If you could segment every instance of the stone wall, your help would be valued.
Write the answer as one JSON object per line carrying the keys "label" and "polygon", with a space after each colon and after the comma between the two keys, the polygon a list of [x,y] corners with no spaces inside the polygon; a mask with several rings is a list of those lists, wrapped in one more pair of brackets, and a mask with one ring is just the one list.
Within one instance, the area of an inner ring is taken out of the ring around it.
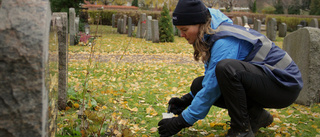
{"label": "stone wall", "polygon": [[49,136],[55,136],[55,129],[56,107],[56,102],[55,98],[57,87],[57,63],[57,44],[48,45],[49,41],[49,33],[51,13],[49,0],[6,0],[2,2],[0,9],[0,52],[1,50],[0,59],[0,119],[0,137],[21,137],[28,136],[32,137]]}

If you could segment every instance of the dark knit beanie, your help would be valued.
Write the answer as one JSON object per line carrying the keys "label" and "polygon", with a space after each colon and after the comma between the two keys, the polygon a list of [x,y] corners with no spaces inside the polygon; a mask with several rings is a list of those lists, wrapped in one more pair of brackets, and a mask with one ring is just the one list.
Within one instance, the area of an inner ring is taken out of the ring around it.
{"label": "dark knit beanie", "polygon": [[179,1],[172,15],[173,17],[173,24],[176,25],[189,25],[202,24],[206,22],[207,18],[208,10],[201,0],[179,0]]}

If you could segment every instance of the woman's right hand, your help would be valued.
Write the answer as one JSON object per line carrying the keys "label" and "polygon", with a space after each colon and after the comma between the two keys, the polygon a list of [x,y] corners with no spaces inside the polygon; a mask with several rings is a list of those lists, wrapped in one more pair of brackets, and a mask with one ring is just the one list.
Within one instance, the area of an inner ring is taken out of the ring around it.
{"label": "woman's right hand", "polygon": [[180,98],[174,97],[169,100],[168,105],[169,103],[168,112],[171,112],[177,115],[181,114],[183,110],[187,108],[191,103],[193,99],[193,98],[189,93]]}

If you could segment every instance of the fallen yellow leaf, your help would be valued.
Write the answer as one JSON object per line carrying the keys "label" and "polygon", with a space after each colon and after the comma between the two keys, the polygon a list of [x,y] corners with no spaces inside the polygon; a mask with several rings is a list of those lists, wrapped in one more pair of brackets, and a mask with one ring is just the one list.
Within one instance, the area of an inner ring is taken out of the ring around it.
{"label": "fallen yellow leaf", "polygon": [[128,107],[128,110],[135,112],[139,111],[138,110],[138,108],[137,107],[133,108],[132,109]]}
{"label": "fallen yellow leaf", "polygon": [[74,106],[75,108],[79,108],[79,104],[77,103],[75,103]]}
{"label": "fallen yellow leaf", "polygon": [[282,135],[280,134],[276,134],[275,137],[282,137]]}
{"label": "fallen yellow leaf", "polygon": [[157,127],[152,127],[150,130],[151,133],[153,133],[157,132]]}
{"label": "fallen yellow leaf", "polygon": [[310,126],[316,129],[319,127],[316,125],[312,125]]}
{"label": "fallen yellow leaf", "polygon": [[70,109],[70,107],[68,105],[65,109],[66,111]]}
{"label": "fallen yellow leaf", "polygon": [[206,136],[204,137],[214,137],[216,136],[212,133]]}

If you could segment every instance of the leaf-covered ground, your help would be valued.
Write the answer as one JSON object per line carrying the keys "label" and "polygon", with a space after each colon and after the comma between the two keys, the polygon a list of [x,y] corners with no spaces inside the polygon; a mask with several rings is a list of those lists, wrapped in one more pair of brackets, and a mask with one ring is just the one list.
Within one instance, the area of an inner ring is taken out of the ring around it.
{"label": "leaf-covered ground", "polygon": [[[97,33],[98,37],[94,42],[94,47],[90,46],[69,46],[68,85],[68,107],[64,110],[59,112],[57,124],[58,126],[57,132],[58,136],[142,136],[146,137],[151,136],[159,136],[157,132],[157,123],[162,119],[162,113],[166,112],[167,103],[170,98],[175,96],[179,97],[184,94],[190,92],[189,87],[193,79],[204,74],[203,64],[194,61],[192,56],[193,48],[183,38],[175,37],[175,43],[154,43],[141,39],[129,37],[115,33],[116,29],[113,29],[109,26],[99,26]],[[305,106],[295,104],[283,109],[268,109],[274,117],[274,122],[271,126],[261,129],[257,136],[320,136],[320,104],[315,104],[311,106]],[[224,136],[230,126],[225,123],[230,120],[226,110],[215,107],[212,107],[207,117],[200,121],[190,128],[182,130],[177,136],[209,136]],[[79,112],[81,107],[85,107],[84,115],[86,120],[79,118]],[[91,26],[92,34],[96,30],[96,26]],[[277,39],[277,43],[282,44],[282,39]]]}

